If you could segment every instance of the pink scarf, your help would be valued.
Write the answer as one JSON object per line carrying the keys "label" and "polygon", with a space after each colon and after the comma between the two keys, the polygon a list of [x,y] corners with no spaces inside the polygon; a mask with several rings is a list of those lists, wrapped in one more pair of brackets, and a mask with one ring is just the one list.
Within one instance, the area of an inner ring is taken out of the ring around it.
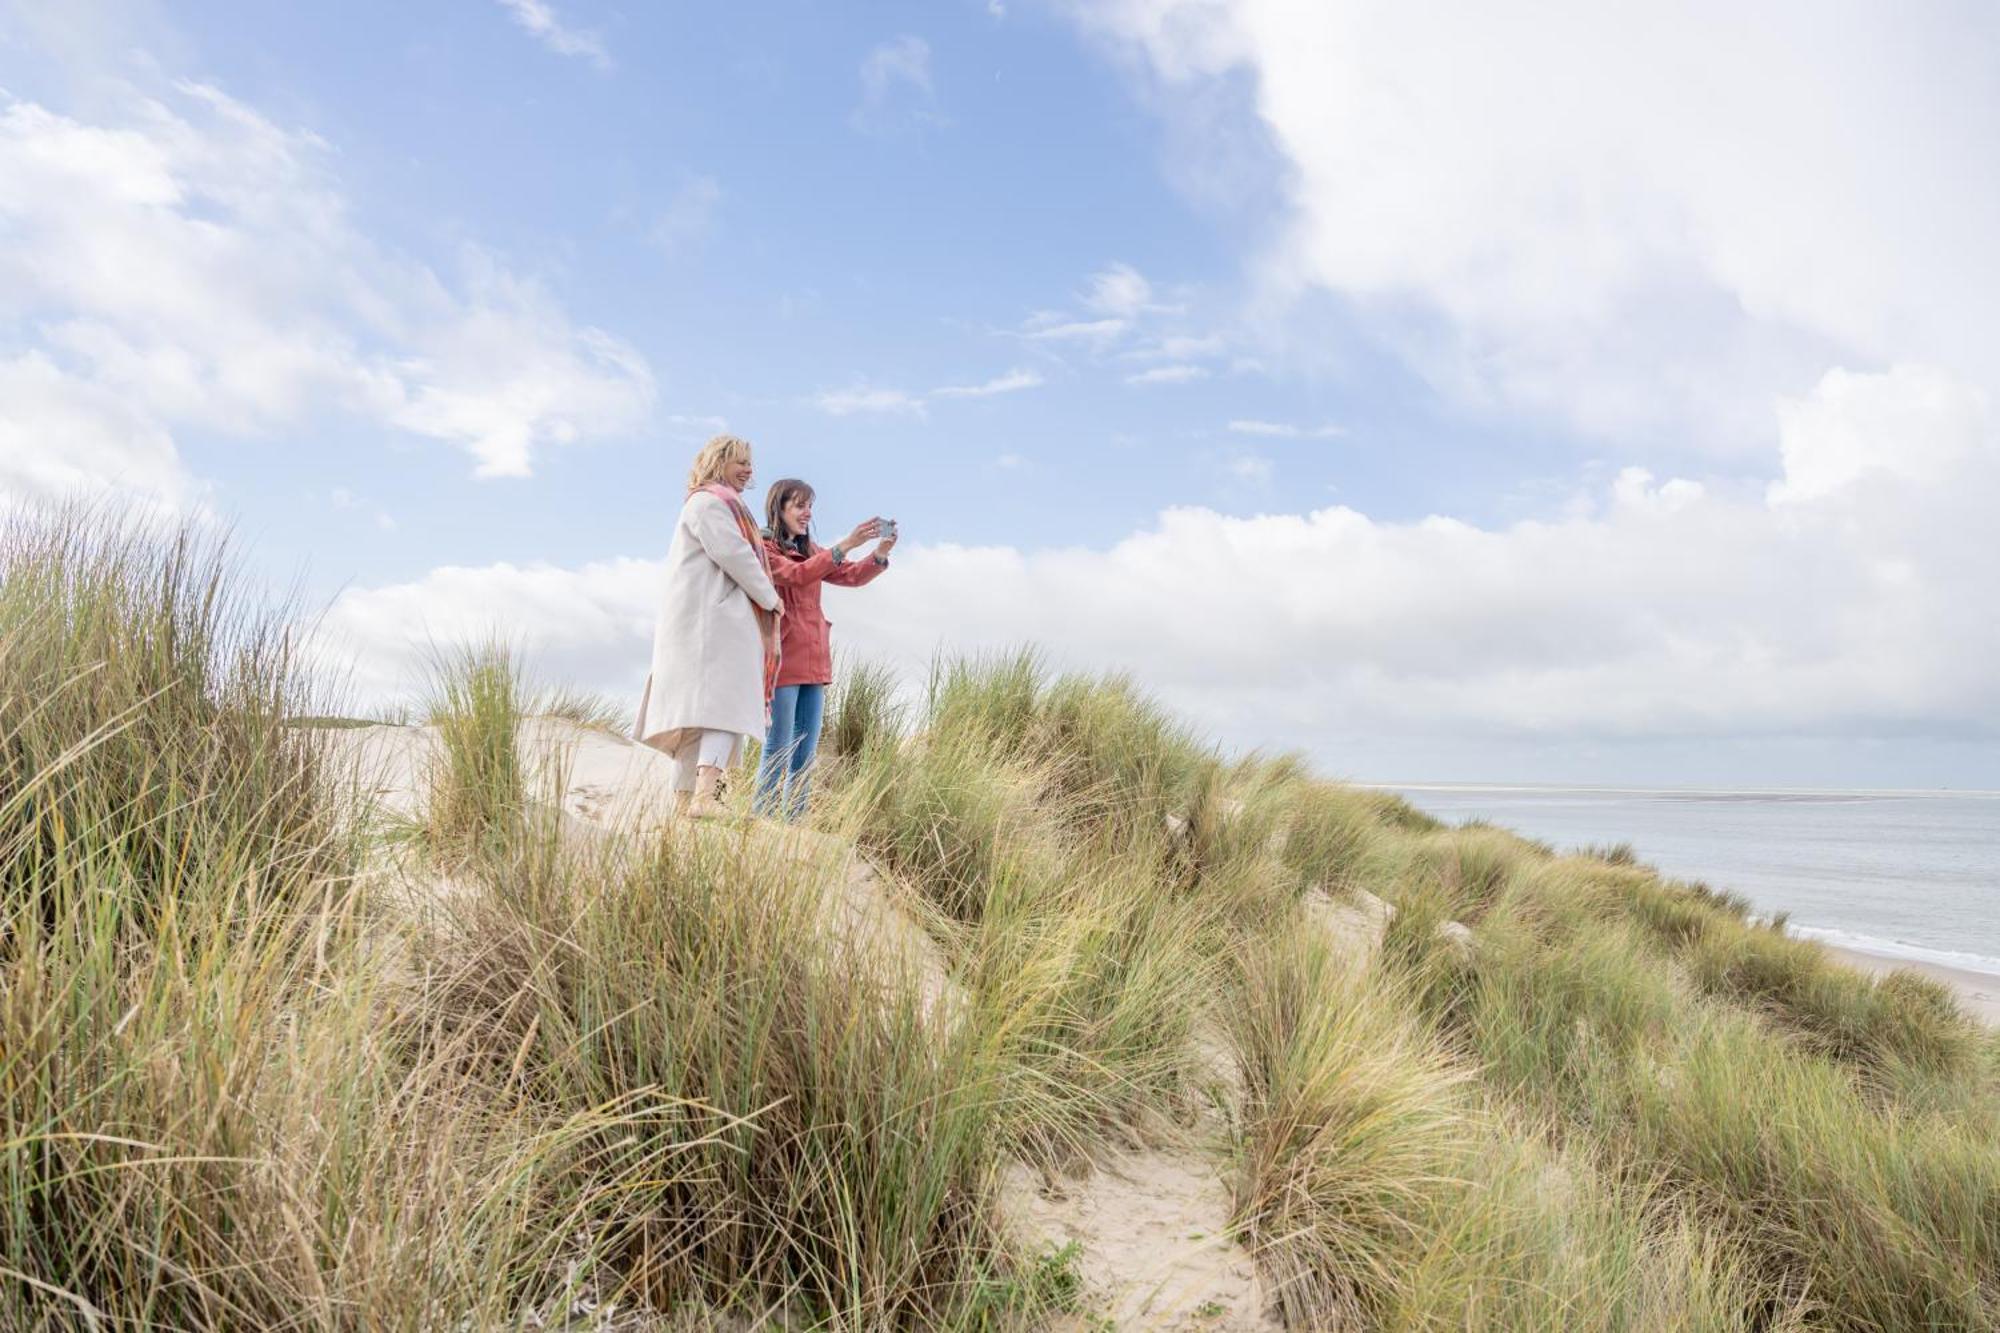
{"label": "pink scarf", "polygon": [[[711,483],[701,489],[723,501],[729,508],[744,538],[754,551],[762,568],[769,576],[769,559],[757,524],[738,492],[720,483]],[[756,615],[763,646],[763,693],[767,714],[775,691],[779,665],[778,615],[758,605],[752,600],[753,611]]]}

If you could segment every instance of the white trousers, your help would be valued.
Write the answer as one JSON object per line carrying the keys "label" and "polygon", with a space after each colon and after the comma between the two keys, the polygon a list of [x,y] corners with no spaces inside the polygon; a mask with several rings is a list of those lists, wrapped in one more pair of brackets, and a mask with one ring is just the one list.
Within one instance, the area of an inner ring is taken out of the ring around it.
{"label": "white trousers", "polygon": [[673,755],[674,766],[673,785],[676,791],[693,791],[698,767],[726,767],[739,738],[732,732],[706,729],[685,740]]}

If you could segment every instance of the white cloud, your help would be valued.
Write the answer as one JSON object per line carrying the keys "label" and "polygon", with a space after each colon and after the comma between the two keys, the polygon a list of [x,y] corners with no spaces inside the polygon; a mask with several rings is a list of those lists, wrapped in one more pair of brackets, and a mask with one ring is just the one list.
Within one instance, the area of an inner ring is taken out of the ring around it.
{"label": "white cloud", "polygon": [[719,415],[707,414],[672,414],[666,418],[670,424],[698,434],[702,437],[706,438],[726,430],[728,425],[727,419]]}
{"label": "white cloud", "polygon": [[611,61],[599,35],[594,31],[571,28],[562,22],[545,0],[497,0],[498,4],[512,15],[515,22],[550,50],[558,54],[586,58],[600,69],[610,69]]}
{"label": "white cloud", "polygon": [[[814,404],[829,415],[840,416],[868,413],[922,416],[927,413],[926,396],[891,388],[881,388],[859,384],[845,389],[824,391],[814,397]],[[1040,386],[1044,381],[1039,372],[1025,368],[1017,368],[979,384],[942,386],[930,391],[928,397],[949,399],[991,397]]]}
{"label": "white cloud", "polygon": [[408,697],[421,690],[425,668],[437,647],[498,637],[526,651],[549,681],[633,694],[644,675],[663,560],[616,559],[574,569],[505,563],[475,568],[446,565],[415,582],[342,593],[317,627],[315,646],[327,661],[342,666],[361,707]]}
{"label": "white cloud", "polygon": [[455,445],[474,457],[480,475],[525,475],[542,448],[637,428],[652,411],[653,377],[640,354],[602,330],[576,326],[543,286],[473,247],[463,250],[457,282],[373,243],[355,228],[347,201],[325,169],[330,150],[311,133],[283,129],[212,87],[181,83],[165,101],[126,89],[90,122],[30,102],[0,102],[0,234],[0,333],[34,348],[43,370],[115,400],[151,461],[150,484],[186,489],[165,479],[174,428],[186,426],[259,439],[286,433],[332,409]]}
{"label": "white cloud", "polygon": [[1107,342],[1125,333],[1130,326],[1127,320],[1116,318],[1082,321],[1051,317],[1045,312],[1029,320],[1026,336],[1037,340],[1066,341]]}
{"label": "white cloud", "polygon": [[1987,168],[2000,133],[2000,86],[1991,75],[2000,12],[1988,7],[1921,9],[1867,2],[1830,11],[1810,0],[1663,6],[1625,1],[1553,8],[1516,1],[1436,11],[1350,0],[1074,0],[1069,10],[1130,53],[1150,76],[1147,101],[1188,131],[1172,138],[1183,154],[1240,147],[1250,126],[1273,148],[1268,185],[1284,202],[1274,246],[1254,267],[1281,309],[1303,292],[1330,291],[1358,325],[1456,399],[1499,410],[1557,417],[1593,436],[1635,447],[1662,439],[1753,456],[1769,447],[1771,397],[1804,393],[1831,367],[1926,363],[1993,392],[2000,380],[2000,175]]}
{"label": "white cloud", "polygon": [[1152,281],[1125,262],[1114,262],[1092,274],[1077,299],[1082,310],[1037,309],[1022,322],[1019,336],[1036,342],[1073,346],[1081,353],[1098,360],[1159,367],[1155,371],[1135,372],[1126,377],[1133,383],[1157,383],[1205,377],[1213,364],[1231,347],[1232,334],[1212,328],[1201,332],[1188,328],[1187,292],[1177,293],[1177,300],[1161,301]]}
{"label": "white cloud", "polygon": [[1033,369],[1016,368],[980,384],[939,387],[931,392],[934,397],[985,397],[1037,387],[1044,383],[1043,377]]}
{"label": "white cloud", "polygon": [[1190,364],[1171,364],[1152,368],[1126,376],[1126,383],[1136,385],[1144,385],[1188,382],[1207,378],[1210,372],[1204,367]]}
{"label": "white cloud", "polygon": [[1255,487],[1266,487],[1275,479],[1275,466],[1273,460],[1262,455],[1239,452],[1229,456],[1224,464],[1224,470],[1235,482]]}
{"label": "white cloud", "polygon": [[1103,315],[1126,319],[1134,317],[1147,309],[1152,300],[1152,287],[1147,279],[1128,264],[1118,262],[1092,276],[1090,287],[1083,297],[1084,304],[1091,310]]}
{"label": "white cloud", "polygon": [[940,119],[934,109],[935,101],[929,44],[919,36],[905,34],[872,48],[859,67],[863,98],[849,119],[857,129],[879,132],[914,124],[936,124]]}
{"label": "white cloud", "polygon": [[[1063,666],[1125,669],[1235,745],[1310,746],[1335,767],[1395,765],[1416,744],[1462,756],[1478,737],[1520,741],[1714,739],[1731,736],[1992,736],[2000,733],[2000,619],[2000,530],[1987,511],[2000,488],[2000,450],[1990,414],[1965,435],[1964,402],[1922,376],[1842,374],[1785,409],[1798,424],[1771,497],[1752,479],[1664,480],[1630,467],[1560,517],[1485,528],[1447,517],[1385,522],[1345,507],[1245,518],[1180,507],[1107,549],[904,545],[891,576],[840,600],[841,646],[919,675],[933,651],[1043,644]],[[379,661],[403,661],[418,630],[476,632],[498,622],[528,629],[562,668],[591,685],[634,692],[645,665],[659,565],[629,560],[577,569],[444,569],[412,585],[347,593],[331,618]],[[1843,481],[1819,487],[1821,446],[1843,451],[1857,420],[1894,422]],[[1912,449],[1938,467],[1924,476],[1876,464]]]}
{"label": "white cloud", "polygon": [[188,508],[198,497],[201,489],[187,473],[169,433],[104,386],[65,373],[41,353],[33,352],[0,362],[0,494],[15,499],[30,497],[52,498],[114,490],[172,508]]}
{"label": "white cloud", "polygon": [[1984,444],[1980,435],[1988,419],[1988,396],[1931,367],[1904,365],[1878,375],[1860,375],[1837,369],[1827,375],[1808,398],[1784,404],[1780,410],[1780,445],[1784,462],[1784,479],[1771,487],[1771,498],[1782,503],[1823,497],[1861,480],[1898,479],[1928,484],[1940,484]]}
{"label": "white cloud", "polygon": [[858,385],[846,389],[825,391],[817,395],[813,402],[823,411],[835,417],[866,413],[924,415],[926,411],[923,399],[901,390]]}
{"label": "white cloud", "polygon": [[1313,427],[1255,419],[1233,419],[1227,423],[1227,429],[1233,433],[1257,436],[1294,439],[1305,438],[1333,438],[1345,434],[1344,428],[1330,424]]}

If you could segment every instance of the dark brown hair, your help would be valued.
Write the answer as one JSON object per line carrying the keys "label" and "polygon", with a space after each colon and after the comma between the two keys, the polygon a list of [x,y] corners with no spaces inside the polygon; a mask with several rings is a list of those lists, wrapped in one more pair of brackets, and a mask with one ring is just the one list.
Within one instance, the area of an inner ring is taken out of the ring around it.
{"label": "dark brown hair", "polygon": [[809,534],[802,533],[795,539],[788,535],[784,527],[782,518],[784,507],[794,498],[801,495],[810,501],[815,495],[813,488],[801,479],[785,478],[772,483],[767,491],[766,514],[768,535],[782,544],[794,544],[803,553],[809,544]]}

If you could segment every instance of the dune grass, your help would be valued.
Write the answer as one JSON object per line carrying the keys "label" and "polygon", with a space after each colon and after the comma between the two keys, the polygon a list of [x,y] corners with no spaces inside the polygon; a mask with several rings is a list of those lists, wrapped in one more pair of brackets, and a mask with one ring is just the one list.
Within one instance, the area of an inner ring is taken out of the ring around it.
{"label": "dune grass", "polygon": [[1369,972],[1322,934],[1292,929],[1243,954],[1234,1030],[1247,1087],[1240,1207],[1293,1323],[1299,1327],[1654,1329],[1746,1329],[1769,1326],[1760,1314],[1774,1305],[1740,1247],[1700,1226],[1688,1207],[1636,1183],[1602,1175],[1580,1151],[1565,1152],[1482,1105],[1467,1068],[1429,1038],[1394,972]]}
{"label": "dune grass", "polygon": [[[2000,1044],[1921,977],[1863,978],[1707,886],[1666,882],[1620,846],[1564,856],[1490,826],[1447,828],[1396,797],[1318,782],[1295,757],[1226,759],[1124,679],[1053,674],[1034,653],[939,661],[916,708],[881,669],[849,669],[835,696],[813,821],[835,852],[815,853],[748,822],[651,834],[583,829],[560,809],[561,755],[530,761],[520,737],[539,715],[609,727],[608,704],[528,691],[510,654],[485,646],[440,661],[425,712],[436,748],[419,845],[381,842],[341,786],[337,700],[313,690],[291,636],[296,616],[246,593],[221,543],[99,511],[10,518],[0,553],[0,1327],[407,1329],[561,1326],[568,1319],[683,1319],[717,1308],[813,1328],[1028,1329],[1089,1316],[1071,1252],[1032,1254],[1005,1223],[995,1180],[1014,1158],[1075,1175],[1107,1150],[1152,1141],[1221,1153],[1235,1188],[1237,1224],[1292,1327],[1849,1330],[2000,1327]],[[897,952],[835,924],[844,844],[868,855],[929,945]],[[376,885],[444,867],[454,886],[431,913],[401,913]],[[1328,915],[1366,891],[1394,908],[1378,951]]]}
{"label": "dune grass", "polygon": [[0,865],[0,1327],[425,1329],[460,1320],[491,1327],[565,1295],[583,1148],[622,1119],[615,1107],[539,1116],[464,1083],[454,1053],[419,1019],[422,997],[379,970],[363,940],[376,923],[356,876],[361,847],[329,799],[323,732],[285,724],[318,705],[287,635],[292,616],[248,599],[221,542],[100,511],[15,516],[0,543]]}

